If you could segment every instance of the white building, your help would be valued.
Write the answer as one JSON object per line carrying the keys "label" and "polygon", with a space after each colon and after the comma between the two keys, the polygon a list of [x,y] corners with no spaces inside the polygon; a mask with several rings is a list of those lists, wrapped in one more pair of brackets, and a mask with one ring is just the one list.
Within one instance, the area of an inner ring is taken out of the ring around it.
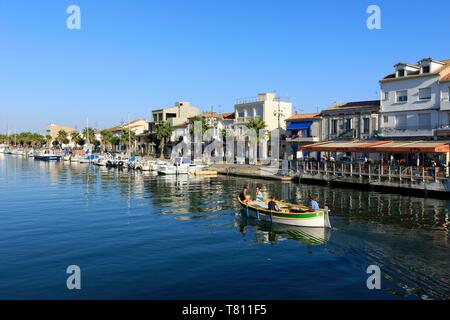
{"label": "white building", "polygon": [[292,115],[292,103],[286,99],[284,99],[277,97],[276,93],[259,93],[256,98],[242,99],[238,100],[235,106],[235,122],[237,130],[241,130],[250,119],[261,118],[266,124],[266,130],[271,131],[279,128],[286,129],[286,124],[285,120]]}
{"label": "white building", "polygon": [[449,117],[450,105],[448,102],[449,82],[446,80],[450,73],[450,60],[439,61],[429,58],[420,60],[416,65],[401,63],[395,65],[395,72],[389,75],[380,81],[381,91],[381,105],[379,125],[381,129],[381,134],[383,138],[400,138],[409,139],[413,138],[426,139],[431,139],[437,136],[440,129],[449,125]]}

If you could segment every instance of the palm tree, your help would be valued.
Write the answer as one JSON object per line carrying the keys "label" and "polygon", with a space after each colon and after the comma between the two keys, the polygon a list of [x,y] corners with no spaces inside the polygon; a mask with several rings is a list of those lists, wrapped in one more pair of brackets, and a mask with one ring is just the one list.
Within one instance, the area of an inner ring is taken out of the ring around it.
{"label": "palm tree", "polygon": [[68,135],[66,131],[65,130],[61,130],[58,132],[57,139],[61,144],[67,144],[69,141],[67,137],[68,137]]}
{"label": "palm tree", "polygon": [[105,149],[106,152],[109,145],[112,145],[112,139],[113,135],[111,131],[107,130],[102,130],[101,133],[101,142]]}
{"label": "palm tree", "polygon": [[128,148],[131,147],[132,144],[134,144],[135,138],[135,132],[130,130],[131,129],[123,129],[121,133],[120,139],[120,143]]}
{"label": "palm tree", "polygon": [[45,137],[48,149],[49,147],[50,149],[51,139],[52,141],[52,136],[50,135],[46,135]]}
{"label": "palm tree", "polygon": [[171,137],[172,133],[172,129],[171,124],[167,121],[162,121],[158,123],[155,125],[156,137],[159,140],[160,144],[160,158],[163,159],[164,157],[164,150],[165,140]]}
{"label": "palm tree", "polygon": [[246,127],[249,129],[252,129],[256,131],[257,146],[256,151],[256,163],[258,163],[258,152],[259,146],[260,130],[264,130],[267,126],[263,120],[261,118],[257,117],[252,119],[251,119],[246,123]]}
{"label": "palm tree", "polygon": [[196,122],[201,122],[202,124],[201,130],[202,136],[210,127],[208,126],[207,119],[204,117],[200,116],[196,116],[193,118],[191,118],[189,122],[190,126],[190,135],[194,135],[194,126]]}
{"label": "palm tree", "polygon": [[87,127],[83,130],[83,131],[82,135],[84,139],[90,143],[91,145],[94,142],[95,138],[95,130],[93,128]]}
{"label": "palm tree", "polygon": [[75,131],[71,133],[71,138],[72,142],[74,142],[76,146],[84,144],[84,139],[83,139],[78,131]]}

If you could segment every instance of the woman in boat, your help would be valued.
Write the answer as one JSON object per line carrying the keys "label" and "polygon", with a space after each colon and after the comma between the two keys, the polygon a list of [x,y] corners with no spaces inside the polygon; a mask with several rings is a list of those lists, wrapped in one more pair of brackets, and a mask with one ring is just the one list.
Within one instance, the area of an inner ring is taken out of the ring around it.
{"label": "woman in boat", "polygon": [[247,186],[244,186],[240,194],[239,195],[239,199],[243,202],[248,202],[250,201],[249,197],[250,198],[248,194],[248,190]]}
{"label": "woman in boat", "polygon": [[264,197],[259,186],[257,186],[255,192],[255,200],[260,201],[264,201]]}
{"label": "woman in boat", "polygon": [[317,201],[318,195],[316,194],[312,194],[310,197],[310,207],[309,205],[310,210],[314,210],[315,211],[320,210],[319,205]]}

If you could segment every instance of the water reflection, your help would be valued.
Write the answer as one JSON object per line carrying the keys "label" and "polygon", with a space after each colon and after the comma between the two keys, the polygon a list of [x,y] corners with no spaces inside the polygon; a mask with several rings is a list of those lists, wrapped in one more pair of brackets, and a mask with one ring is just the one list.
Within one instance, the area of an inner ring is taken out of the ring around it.
{"label": "water reflection", "polygon": [[305,245],[322,245],[329,241],[331,237],[331,230],[327,228],[320,228],[302,227],[278,224],[275,224],[259,221],[245,217],[242,213],[236,221],[235,225],[239,228],[239,232],[244,235],[250,233],[254,234],[255,242],[267,244],[269,243],[274,244],[279,241],[289,240],[293,240]]}
{"label": "water reflection", "polygon": [[[159,228],[164,231],[163,235],[157,235],[168,243],[182,233],[191,244],[189,249],[211,255],[206,248],[216,240],[214,249],[223,250],[221,243],[231,243],[229,251],[241,246],[243,240],[255,250],[266,250],[276,245],[276,252],[285,253],[280,259],[304,259],[317,268],[316,277],[321,278],[322,273],[330,270],[320,270],[321,260],[316,256],[325,257],[338,264],[326,267],[337,273],[344,269],[365,275],[365,268],[372,263],[381,267],[385,283],[384,288],[391,295],[402,297],[446,298],[450,296],[450,257],[449,229],[450,200],[443,200],[329,187],[223,177],[200,178],[187,176],[158,176],[153,173],[111,169],[85,164],[61,162],[43,162],[0,154],[0,175],[2,191],[23,200],[23,212],[36,203],[36,199],[43,199],[40,210],[44,212],[47,207],[62,203],[67,209],[76,208],[71,214],[77,219],[87,219],[79,213],[90,213],[97,224],[113,224],[123,235],[130,229],[123,229],[122,218],[129,226],[137,221],[142,228],[140,247],[158,240],[145,238],[154,232],[152,228]],[[251,192],[260,184],[264,193],[293,202],[305,203],[312,193],[318,194],[320,205],[328,205],[331,209],[332,230],[279,225],[260,222],[242,216],[235,195],[244,185],[248,185]],[[95,231],[100,232],[98,239],[112,241],[105,236],[114,229],[102,225]],[[303,247],[312,256],[307,258],[296,256]],[[141,248],[131,244],[124,252],[132,252]],[[13,208],[22,204],[17,201],[5,204]],[[16,216],[11,216],[12,225],[17,225]],[[121,238],[125,244],[133,236]],[[210,233],[221,233],[215,238],[211,238]],[[202,240],[204,247],[196,247]],[[117,211],[117,217],[110,214]]]}

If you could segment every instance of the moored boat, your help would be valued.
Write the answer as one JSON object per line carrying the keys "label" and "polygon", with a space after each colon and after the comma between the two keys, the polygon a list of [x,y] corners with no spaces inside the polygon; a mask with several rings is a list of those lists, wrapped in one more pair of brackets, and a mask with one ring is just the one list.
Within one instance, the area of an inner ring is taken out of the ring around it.
{"label": "moored boat", "polygon": [[35,160],[48,161],[59,161],[61,160],[61,156],[47,150],[33,156]]}
{"label": "moored boat", "polygon": [[253,201],[247,202],[241,201],[239,197],[237,198],[242,208],[242,214],[246,216],[258,219],[264,221],[289,225],[309,227],[321,227],[332,228],[329,219],[329,210],[326,208],[318,210],[309,210],[309,208],[305,206],[280,201],[276,201],[280,210],[278,211],[272,211],[268,209],[268,203],[261,201]]}

